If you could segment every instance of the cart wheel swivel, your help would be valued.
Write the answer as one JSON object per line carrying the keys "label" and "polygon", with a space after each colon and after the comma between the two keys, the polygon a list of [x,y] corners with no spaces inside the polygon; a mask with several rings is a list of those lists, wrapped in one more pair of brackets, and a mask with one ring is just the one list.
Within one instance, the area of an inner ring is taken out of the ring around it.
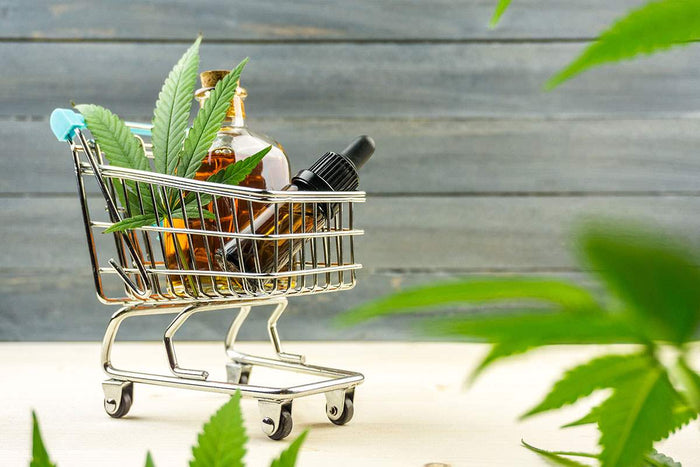
{"label": "cart wheel swivel", "polygon": [[354,405],[353,401],[350,397],[346,397],[343,404],[342,411],[338,411],[338,407],[334,406],[330,407],[327,403],[326,408],[327,415],[330,421],[336,425],[344,425],[350,421],[353,417],[354,413]]}
{"label": "cart wheel swivel", "polygon": [[[293,422],[291,414],[289,411],[283,410],[281,414],[279,425],[276,431],[272,434],[268,435],[270,439],[275,440],[281,440],[287,437],[291,433],[293,426]],[[265,423],[265,420],[262,421]]]}
{"label": "cart wheel swivel", "polygon": [[339,390],[326,393],[326,397],[327,401],[326,406],[326,414],[331,422],[337,425],[343,425],[347,423],[353,418],[354,412],[354,388],[349,390]]}
{"label": "cart wheel swivel", "polygon": [[249,381],[251,370],[252,372],[252,365],[241,364],[234,362],[230,362],[226,364],[227,378],[227,382],[234,384],[247,385]]}
{"label": "cart wheel swivel", "polygon": [[104,402],[104,409],[109,416],[115,418],[120,418],[125,416],[129,411],[133,403],[133,383],[114,380],[103,381],[103,390],[105,395]]}
{"label": "cart wheel swivel", "polygon": [[292,414],[292,405],[291,401],[259,400],[259,407],[262,419],[261,423],[263,432],[270,438],[274,440],[281,440],[288,436],[291,432],[293,427]]}

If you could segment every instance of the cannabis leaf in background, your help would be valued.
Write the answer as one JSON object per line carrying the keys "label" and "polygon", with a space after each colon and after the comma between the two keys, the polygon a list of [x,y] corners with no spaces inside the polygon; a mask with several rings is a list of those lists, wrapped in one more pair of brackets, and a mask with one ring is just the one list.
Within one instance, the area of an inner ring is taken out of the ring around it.
{"label": "cannabis leaf in background", "polygon": [[[676,240],[647,229],[602,222],[588,225],[576,238],[581,260],[607,288],[609,297],[600,302],[584,288],[561,281],[532,278],[465,280],[419,287],[368,303],[340,316],[341,323],[351,324],[393,314],[422,312],[431,309],[477,304],[496,308],[492,313],[462,314],[455,316],[434,315],[424,322],[423,329],[429,334],[467,340],[479,339],[493,344],[490,351],[473,373],[473,377],[497,360],[538,347],[555,344],[604,344],[622,342],[635,344],[631,353],[606,355],[582,364],[566,372],[540,403],[524,414],[523,418],[564,407],[603,389],[608,390],[609,397],[585,416],[566,426],[595,423],[600,431],[600,453],[581,455],[597,458],[604,467],[651,465],[666,465],[654,457],[653,443],[665,438],[698,416],[700,409],[700,376],[688,363],[689,344],[698,334],[700,318],[700,253]],[[672,347],[677,360],[670,363],[659,358],[660,350]],[[497,308],[505,303],[519,305],[526,311],[506,312]],[[566,454],[561,452],[546,452],[531,448],[549,459]],[[580,465],[565,458],[562,465]]]}
{"label": "cannabis leaf in background", "polygon": [[[244,467],[243,459],[246,451],[245,446],[248,440],[243,423],[243,418],[240,406],[241,395],[237,391],[204,425],[197,438],[197,445],[192,448],[193,457],[189,464],[192,467]],[[32,411],[33,423],[33,439],[32,444],[33,456],[29,467],[56,467],[49,459],[42,440],[36,415]],[[271,462],[271,467],[294,467],[301,447],[309,432],[305,431],[281,453],[279,457]],[[149,450],[146,456],[145,467],[155,467],[155,463]]]}
{"label": "cannabis leaf in background", "polygon": [[[228,108],[237,88],[241,73],[248,59],[244,59],[223,79],[218,82],[201,110],[196,114],[191,130],[187,130],[199,60],[200,35],[182,56],[170,72],[163,85],[157,100],[153,118],[152,139],[155,170],[161,173],[189,178],[195,176],[225,117]],[[113,184],[122,204],[127,210],[127,217],[109,227],[104,233],[123,231],[153,224],[163,220],[163,214],[169,206],[174,218],[183,219],[185,215],[196,218],[214,218],[209,210],[200,210],[196,195],[190,194],[185,198],[184,209],[181,200],[173,190],[168,190],[165,200],[159,191],[154,193],[156,204],[152,201],[149,188],[128,180],[125,188],[118,183]],[[85,104],[74,106],[85,118],[86,124],[109,163],[121,167],[142,170],[152,170],[140,140],[132,134],[124,122],[109,110],[97,105]],[[254,155],[220,170],[209,177],[207,181],[228,184],[239,184],[257,165],[271,148],[267,148]],[[211,197],[202,194],[200,201],[203,206],[211,202]]]}
{"label": "cannabis leaf in background", "polygon": [[[650,2],[639,8],[631,11],[600,34],[599,39],[587,47],[577,58],[547,81],[544,88],[551,89],[588,69],[605,63],[616,62],[633,58],[641,54],[650,54],[676,46],[685,45],[700,38],[700,0],[663,0]],[[509,5],[511,0],[499,0],[491,21],[491,27],[496,25]]]}
{"label": "cannabis leaf in background", "polygon": [[490,27],[492,28],[496,27],[500,20],[502,16],[508,8],[512,0],[498,0],[498,3],[495,9],[492,17],[490,21]]}

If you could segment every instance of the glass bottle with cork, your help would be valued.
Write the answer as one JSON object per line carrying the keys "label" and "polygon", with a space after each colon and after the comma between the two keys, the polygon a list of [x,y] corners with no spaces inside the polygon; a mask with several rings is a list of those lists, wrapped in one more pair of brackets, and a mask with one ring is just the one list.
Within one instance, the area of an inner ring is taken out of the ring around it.
{"label": "glass bottle with cork", "polygon": [[[290,163],[281,145],[270,137],[250,130],[246,123],[244,102],[247,96],[247,91],[239,85],[227,111],[225,119],[199,169],[194,178],[200,180],[205,180],[210,176],[229,165],[247,158],[268,147],[272,148],[240,185],[253,188],[279,190],[288,185],[290,181]],[[215,261],[210,264],[207,251],[212,254],[221,247],[220,239],[214,236],[192,235],[191,243],[186,234],[168,234],[165,239],[166,266],[170,269],[222,270]],[[234,206],[225,199],[219,199],[216,206],[220,218],[222,231],[235,232],[234,208],[239,227],[249,222],[250,214],[248,203],[238,203]],[[229,70],[208,70],[200,74],[202,87],[195,92],[195,97],[202,108],[216,84],[228,74]],[[213,279],[201,277],[201,286],[205,293],[211,292],[214,282],[219,292],[227,292],[230,283],[226,277],[218,276]],[[220,230],[213,220],[206,220],[203,227],[199,219],[189,219],[189,229]],[[185,285],[190,285],[190,281],[186,280],[184,286],[180,275],[171,275],[171,282],[176,293],[183,293]],[[261,203],[251,203],[254,214],[264,209],[266,205]],[[173,227],[184,228],[186,223],[180,219],[173,219]],[[203,207],[214,213],[213,202]],[[191,264],[190,247],[193,249],[195,264]],[[177,237],[178,249],[173,237]],[[182,264],[186,260],[189,264]]]}

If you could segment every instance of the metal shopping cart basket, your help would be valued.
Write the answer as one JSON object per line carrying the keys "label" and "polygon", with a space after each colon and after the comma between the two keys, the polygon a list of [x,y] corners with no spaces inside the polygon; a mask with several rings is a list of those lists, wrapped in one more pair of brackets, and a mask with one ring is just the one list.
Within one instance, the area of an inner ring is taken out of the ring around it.
{"label": "metal shopping cart basket", "polygon": [[[354,389],[365,379],[360,373],[307,364],[303,356],[283,352],[276,324],[287,306],[287,297],[341,291],[354,287],[359,264],[355,262],[353,238],[364,233],[354,227],[353,205],[366,201],[364,192],[277,192],[225,185],[112,166],[105,163],[98,146],[88,137],[83,117],[71,110],[56,109],[51,117],[52,129],[59,140],[68,142],[74,161],[78,192],[97,296],[102,303],[122,305],[109,321],[102,344],[102,366],[110,379],[103,382],[104,408],[109,415],[116,418],[125,416],[133,403],[133,382],[230,394],[239,393],[258,399],[263,432],[273,439],[285,438],[292,429],[292,402],[295,398],[322,393],[326,395],[326,413],[331,422],[340,425],[347,423],[353,416]],[[238,313],[229,328],[225,340],[227,381],[212,381],[207,371],[183,368],[178,365],[173,338],[180,327],[193,315],[205,311],[237,308]],[[111,353],[120,325],[128,318],[158,314],[176,314],[165,330],[163,338],[170,374],[160,374],[116,368],[111,362]],[[230,206],[237,227],[236,206],[246,205],[252,222],[257,206],[272,206],[276,215],[285,210],[290,216],[314,214],[313,222],[301,222],[307,226],[302,232],[275,231],[267,234],[222,229],[221,204]],[[254,255],[264,246],[274,245],[274,272],[267,273],[251,270],[227,271],[216,263],[213,249],[232,239],[254,240]],[[246,354],[234,349],[237,334],[253,307],[274,306],[268,322],[268,332],[276,357],[270,358]],[[295,386],[270,387],[250,384],[249,377],[254,365],[308,374],[324,379]],[[156,223],[103,236],[103,231],[124,218],[144,213],[144,205],[155,205]],[[140,140],[147,155],[151,156],[150,125],[127,123],[131,130]],[[169,203],[155,200],[187,199],[196,206],[193,213],[188,209],[176,220]],[[316,222],[317,205],[337,206],[337,215],[328,222]],[[102,197],[89,196],[89,184],[96,184]],[[182,246],[173,258],[167,249]],[[125,201],[124,193],[131,192],[131,199]],[[286,255],[285,265],[278,259]],[[185,248],[197,244],[202,248]]]}

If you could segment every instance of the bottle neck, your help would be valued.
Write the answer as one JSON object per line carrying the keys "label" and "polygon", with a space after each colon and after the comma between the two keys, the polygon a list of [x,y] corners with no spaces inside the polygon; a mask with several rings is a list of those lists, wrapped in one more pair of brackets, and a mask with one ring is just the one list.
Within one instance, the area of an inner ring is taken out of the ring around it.
{"label": "bottle neck", "polygon": [[[222,123],[222,127],[240,127],[238,128],[246,127],[246,115],[245,110],[244,97],[237,93],[232,100],[230,105],[227,110],[225,118]],[[205,93],[196,96],[201,110],[209,97],[211,91],[206,91]]]}
{"label": "bottle neck", "polygon": [[221,126],[238,127],[246,127],[245,114],[245,107],[243,99],[239,96],[235,95],[230,106],[227,111],[225,120]]}

